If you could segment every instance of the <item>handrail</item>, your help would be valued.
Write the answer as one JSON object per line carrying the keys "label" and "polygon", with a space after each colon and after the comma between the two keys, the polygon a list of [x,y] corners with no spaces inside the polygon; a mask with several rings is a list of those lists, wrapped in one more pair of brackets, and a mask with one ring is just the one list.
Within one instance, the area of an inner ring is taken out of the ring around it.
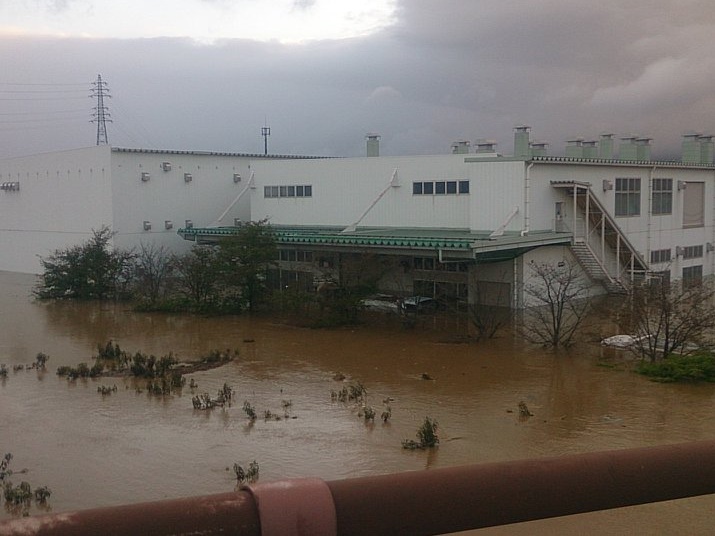
{"label": "handrail", "polygon": [[[342,536],[374,536],[404,534],[416,536],[440,534],[715,493],[715,440],[673,445],[598,452],[575,455],[426,470],[326,482],[335,505],[336,533]],[[77,536],[100,534],[106,536],[138,534],[159,536],[181,534],[260,536],[260,510],[254,501],[255,492],[243,490],[239,492],[16,519],[0,522],[0,535]],[[283,536],[304,536],[297,523],[295,530]],[[300,494],[300,486],[284,486]]]}

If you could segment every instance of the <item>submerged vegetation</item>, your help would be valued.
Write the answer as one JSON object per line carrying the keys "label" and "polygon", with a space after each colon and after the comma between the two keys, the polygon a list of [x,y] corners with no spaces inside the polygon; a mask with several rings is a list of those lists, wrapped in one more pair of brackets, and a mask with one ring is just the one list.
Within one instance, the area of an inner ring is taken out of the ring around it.
{"label": "submerged vegetation", "polygon": [[[141,352],[130,353],[120,348],[119,344],[111,340],[106,343],[97,345],[97,353],[91,366],[83,362],[74,367],[68,366],[58,366],[57,374],[70,380],[122,375],[147,380],[146,389],[149,394],[160,396],[168,395],[184,386],[186,382],[185,375],[199,371],[218,367],[234,360],[239,354],[239,350],[213,350],[191,363],[180,363],[172,352],[159,357]],[[194,408],[205,409],[224,404],[232,395],[232,389],[225,383],[223,388],[216,399],[212,399],[206,394],[193,397]],[[105,396],[117,391],[115,385],[110,387],[103,385],[98,387],[98,392]],[[195,389],[196,383],[192,378],[191,388]]]}
{"label": "submerged vegetation", "polygon": [[424,449],[436,447],[439,443],[439,438],[437,433],[438,423],[429,417],[426,417],[423,423],[417,431],[417,441],[410,439],[406,439],[402,441],[402,448],[410,450]]}
{"label": "submerged vegetation", "polygon": [[698,354],[696,355],[673,355],[654,362],[648,361],[642,361],[637,365],[636,370],[641,374],[649,377],[654,381],[666,383],[677,382],[687,383],[710,382],[715,382],[715,357],[711,354]]}
{"label": "submerged vegetation", "polygon": [[269,302],[266,270],[276,262],[277,250],[274,236],[267,222],[261,221],[244,223],[233,236],[224,238],[218,246],[195,245],[187,254],[173,255],[165,247],[142,244],[138,251],[111,247],[114,234],[107,226],[92,231],[92,236],[84,243],[57,250],[41,261],[43,271],[33,293],[38,299],[108,299],[133,301],[138,310],[151,311],[176,311],[202,313],[240,313],[243,309],[253,311]]}
{"label": "submerged vegetation", "polygon": [[237,482],[239,485],[255,483],[259,477],[259,464],[254,460],[249,463],[247,467],[245,468],[237,463],[234,463],[233,470],[236,476]]}
{"label": "submerged vegetation", "polygon": [[15,515],[27,516],[34,500],[35,505],[43,508],[47,508],[47,502],[52,492],[47,486],[38,487],[33,490],[31,486],[28,482],[24,481],[17,485],[13,485],[10,479],[13,473],[9,466],[13,456],[11,453],[6,453],[0,461],[0,485],[2,485],[2,496],[5,502],[5,507],[7,511]]}

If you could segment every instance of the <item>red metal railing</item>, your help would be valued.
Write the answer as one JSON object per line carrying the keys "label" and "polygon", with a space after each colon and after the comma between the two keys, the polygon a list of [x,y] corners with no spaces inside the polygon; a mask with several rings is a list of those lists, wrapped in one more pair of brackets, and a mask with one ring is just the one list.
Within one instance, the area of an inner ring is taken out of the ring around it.
{"label": "red metal railing", "polygon": [[[409,534],[415,536],[439,534],[715,493],[715,441],[591,453],[568,456],[446,468],[324,482],[333,501],[336,534],[353,536]],[[101,534],[105,536],[119,535],[232,534],[244,536],[261,536],[261,516],[277,514],[260,510],[261,497],[258,484],[253,492],[248,490],[205,496],[0,521],[0,535],[26,535],[77,536]],[[287,504],[291,494],[303,494],[299,481],[284,481]],[[285,534],[313,536],[297,521],[293,531]],[[280,482],[265,485],[281,488]]]}

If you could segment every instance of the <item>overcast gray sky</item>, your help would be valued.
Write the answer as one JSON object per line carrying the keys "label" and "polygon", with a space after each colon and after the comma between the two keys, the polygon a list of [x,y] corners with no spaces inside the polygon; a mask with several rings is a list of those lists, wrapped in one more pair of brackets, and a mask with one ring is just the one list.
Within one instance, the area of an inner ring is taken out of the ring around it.
{"label": "overcast gray sky", "polygon": [[113,121],[107,128],[110,144],[123,147],[248,152],[263,152],[261,128],[266,120],[271,129],[269,148],[271,153],[346,156],[364,155],[366,132],[382,134],[381,154],[446,153],[455,140],[495,139],[501,153],[512,153],[513,126],[524,124],[532,126],[532,139],[549,142],[551,154],[563,154],[565,141],[574,137],[595,138],[602,132],[651,136],[657,158],[678,157],[682,133],[693,130],[715,135],[715,8],[711,0],[400,0],[343,0],[158,0],[151,2],[88,0],[0,0],[0,158],[95,145],[97,127],[89,122],[95,102],[87,95],[98,73],[108,82],[112,98],[106,101]]}

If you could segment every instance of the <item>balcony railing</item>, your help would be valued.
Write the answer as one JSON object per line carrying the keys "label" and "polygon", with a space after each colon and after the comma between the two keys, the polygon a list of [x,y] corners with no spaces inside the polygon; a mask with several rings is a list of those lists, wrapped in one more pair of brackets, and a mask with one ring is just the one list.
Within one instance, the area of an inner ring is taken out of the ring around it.
{"label": "balcony railing", "polygon": [[694,443],[591,453],[568,456],[445,468],[325,482],[318,479],[300,479],[265,483],[236,492],[17,519],[0,522],[0,535],[72,536],[97,535],[107,536],[137,534],[157,536],[183,534],[259,536],[374,536],[404,534],[415,536],[440,534],[715,493],[715,440]]}

